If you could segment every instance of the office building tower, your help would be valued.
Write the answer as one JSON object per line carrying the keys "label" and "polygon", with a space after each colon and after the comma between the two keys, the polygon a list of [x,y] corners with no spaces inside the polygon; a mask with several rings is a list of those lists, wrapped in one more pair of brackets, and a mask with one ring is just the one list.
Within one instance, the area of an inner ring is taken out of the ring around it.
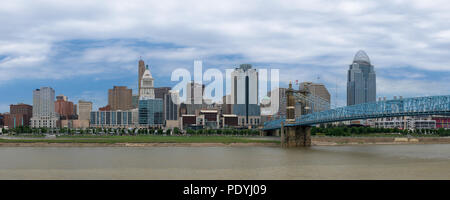
{"label": "office building tower", "polygon": [[34,128],[39,128],[43,127],[52,128],[56,128],[56,124],[58,119],[55,110],[55,92],[53,88],[47,87],[41,87],[40,89],[36,89],[33,93],[33,116],[31,119],[31,126]]}
{"label": "office building tower", "polygon": [[299,90],[302,91],[307,91],[309,96],[310,96],[313,101],[310,105],[306,105],[311,109],[310,112],[318,112],[330,109],[331,96],[325,85],[321,83],[306,82],[302,82],[301,84],[300,82]]}
{"label": "office building tower", "polygon": [[154,84],[154,80],[148,68],[148,66],[146,66],[146,69],[141,79],[140,99],[140,100],[149,99],[154,99],[155,97]]}
{"label": "office building tower", "polygon": [[79,100],[78,103],[78,108],[79,112],[78,119],[81,120],[90,120],[90,114],[92,110],[93,103],[88,101]]}
{"label": "office building tower", "polygon": [[[0,112],[0,128],[2,128],[5,126],[5,118],[4,114],[1,114]],[[1,129],[0,130],[1,132]]]}
{"label": "office building tower", "polygon": [[[169,93],[165,94],[163,100],[165,101],[163,102],[164,110],[163,114],[165,120],[178,120],[178,105],[174,103],[174,100],[178,99],[178,92],[174,92],[170,91]],[[173,97],[177,98],[173,100]]]}
{"label": "office building tower", "polygon": [[347,106],[358,104],[376,101],[376,76],[373,65],[371,65],[370,59],[364,51],[360,50],[356,54],[352,63],[348,71],[347,92]]}
{"label": "office building tower", "polygon": [[163,100],[161,99],[146,99],[144,100],[140,100],[139,103],[139,124],[142,126],[146,127],[148,126],[153,127],[164,124],[163,117]]}
{"label": "office building tower", "polygon": [[233,114],[239,115],[239,125],[247,125],[256,124],[252,121],[260,121],[252,118],[260,116],[260,109],[258,101],[258,73],[256,69],[252,69],[252,65],[248,64],[241,64],[240,67],[235,69],[231,74],[231,99],[233,104]]}
{"label": "office building tower", "polygon": [[[160,88],[155,88],[155,98],[158,99],[162,99],[163,101],[163,115],[164,120],[172,120],[170,119],[166,119],[166,117],[174,113],[167,113],[169,108],[168,106],[170,106],[170,108],[173,108],[173,104],[171,100],[170,93],[169,93],[171,89],[170,87],[158,87]],[[170,99],[170,103],[169,101]],[[170,104],[167,104],[168,103]]]}
{"label": "office building tower", "polygon": [[55,111],[60,119],[74,119],[76,118],[76,114],[74,110],[74,106],[73,102],[68,101],[68,99],[67,97],[63,95],[60,95],[56,97],[55,106]]}
{"label": "office building tower", "polygon": [[56,95],[56,100],[68,101],[68,100],[67,96],[62,95],[58,95],[57,97]]}
{"label": "office building tower", "polygon": [[141,91],[141,81],[142,77],[144,74],[146,68],[145,65],[144,61],[141,58],[138,63],[138,95],[140,95]]}
{"label": "office building tower", "polygon": [[[268,96],[267,100],[266,101],[271,103],[267,103],[267,109],[268,109],[272,110],[271,104],[272,104],[271,100],[272,96],[273,95],[277,92],[275,91],[278,90],[278,110],[274,110],[272,112],[274,111],[276,117],[277,116],[285,116],[286,114],[286,104],[287,106],[286,92],[287,88],[276,88],[272,91],[269,91],[267,96]],[[272,113],[271,112],[268,111],[268,113]]]}
{"label": "office building tower", "polygon": [[137,109],[131,109],[133,110],[123,111],[94,111],[90,112],[90,125],[91,127],[114,128],[127,128],[138,127],[138,124],[136,120],[137,118],[138,113]]}
{"label": "office building tower", "polygon": [[325,85],[321,83],[306,82],[302,82],[301,84],[300,82],[299,90],[306,90],[310,92],[311,94],[312,95],[317,96],[328,102],[332,101],[331,100],[331,96]]}
{"label": "office building tower", "polygon": [[222,114],[232,114],[232,108],[233,104],[231,102],[231,95],[225,95],[227,96],[223,96],[222,101],[222,108],[221,110]]}
{"label": "office building tower", "polygon": [[139,94],[133,94],[132,97],[132,105],[133,109],[136,108],[138,108],[139,100]]}
{"label": "office building tower", "polygon": [[24,127],[25,126],[30,126],[30,120],[32,117],[32,106],[25,104],[21,103],[14,105],[10,105],[10,113],[4,115],[4,125],[9,127],[10,128],[15,128],[20,126]]}
{"label": "office building tower", "polygon": [[203,104],[203,96],[205,88],[205,86],[204,84],[196,83],[192,81],[190,82],[188,82],[187,85],[186,90],[187,88],[186,95],[186,104]]}
{"label": "office building tower", "polygon": [[127,87],[125,86],[114,86],[113,89],[109,89],[108,94],[108,106],[109,104],[111,110],[115,111],[116,110],[129,110],[133,108],[132,103],[132,89],[127,89]]}
{"label": "office building tower", "polygon": [[207,107],[203,98],[204,91],[205,89],[205,85],[203,84],[196,83],[192,81],[187,83],[186,90],[186,100],[181,104],[180,105],[180,113],[183,114],[187,114],[194,115],[198,114],[201,109],[206,109]]}
{"label": "office building tower", "polygon": [[141,89],[140,96],[138,114],[139,112],[139,124],[145,127],[150,126],[154,127],[155,126],[159,126],[163,124],[163,99],[155,99],[154,84],[154,80],[149,70],[148,65],[141,79]]}
{"label": "office building tower", "polygon": [[74,114],[76,117],[77,119],[78,117],[78,105],[77,104],[73,104],[73,108]]}
{"label": "office building tower", "polygon": [[166,94],[168,94],[171,89],[170,87],[161,87],[157,88],[154,88],[155,98],[163,99]]}

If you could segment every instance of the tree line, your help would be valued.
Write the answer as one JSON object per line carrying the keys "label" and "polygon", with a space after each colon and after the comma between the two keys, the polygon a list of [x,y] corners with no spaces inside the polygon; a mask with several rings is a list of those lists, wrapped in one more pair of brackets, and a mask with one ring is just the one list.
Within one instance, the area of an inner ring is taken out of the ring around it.
{"label": "tree line", "polygon": [[42,128],[31,128],[27,126],[19,126],[19,127],[8,129],[2,129],[2,133],[6,134],[11,133],[18,135],[22,134],[26,134],[41,135],[47,133],[61,134],[74,135],[78,134],[83,135],[83,134],[120,135],[150,135],[148,134],[157,135],[177,135],[185,133],[189,135],[255,135],[253,136],[259,135],[259,130],[253,129],[197,129],[199,130],[189,129],[185,130],[184,132],[178,128],[164,130],[160,128],[134,128],[130,129],[126,128],[92,128],[82,129],[60,128],[56,129]]}

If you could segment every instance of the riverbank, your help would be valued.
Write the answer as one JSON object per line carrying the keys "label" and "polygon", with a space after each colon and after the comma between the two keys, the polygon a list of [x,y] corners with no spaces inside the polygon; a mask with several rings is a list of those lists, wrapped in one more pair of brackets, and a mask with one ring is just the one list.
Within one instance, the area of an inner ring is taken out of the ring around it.
{"label": "riverbank", "polygon": [[450,144],[450,137],[409,137],[411,138],[405,137],[331,137],[323,136],[317,137],[312,137],[312,145],[320,146],[351,145],[371,145],[394,144]]}
{"label": "riverbank", "polygon": [[[227,147],[250,146],[273,146],[275,147],[280,146],[280,137],[261,137],[239,136],[162,136],[154,135],[132,136],[109,136],[80,135],[76,136],[64,136],[39,138],[7,137],[0,137],[0,147]],[[375,145],[398,144],[450,144],[450,137],[369,137],[341,137],[319,136],[314,136],[311,138],[313,146],[329,146],[362,145]]]}
{"label": "riverbank", "polygon": [[0,147],[238,147],[253,146],[268,147],[270,146],[277,147],[280,145],[276,143],[54,143],[42,142],[22,143],[18,143],[11,142],[7,143],[0,143]]}
{"label": "riverbank", "polygon": [[6,137],[0,137],[0,147],[5,146],[23,146],[36,147],[41,146],[64,147],[74,146],[79,147],[86,146],[90,147],[99,146],[131,147],[136,146],[262,146],[279,145],[279,141],[275,140],[268,140],[245,136],[173,136],[151,135],[125,136],[107,136],[85,135],[80,135],[72,136],[65,135],[40,138]]}

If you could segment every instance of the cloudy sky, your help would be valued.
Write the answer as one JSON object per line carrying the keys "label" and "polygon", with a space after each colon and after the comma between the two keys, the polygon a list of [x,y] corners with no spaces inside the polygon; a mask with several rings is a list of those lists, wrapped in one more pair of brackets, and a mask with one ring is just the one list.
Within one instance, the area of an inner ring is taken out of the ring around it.
{"label": "cloudy sky", "polygon": [[450,94],[450,2],[442,0],[404,0],[350,1],[325,0],[311,1],[285,1],[239,0],[215,1],[211,0],[157,1],[144,1],[78,0],[74,1],[44,0],[2,0],[0,9],[0,112],[7,112],[9,104],[21,102],[32,104],[32,90],[44,86],[54,87],[56,94],[65,94],[72,102],[81,99],[93,101],[96,108],[107,104],[107,90],[115,85],[123,85],[137,89],[137,63],[140,56],[149,64],[153,75],[156,79],[155,86],[174,86],[177,82],[170,82],[171,71],[177,68],[193,69],[193,60],[202,59],[204,68],[232,68],[241,63],[251,63],[257,68],[279,68],[284,87],[289,80],[318,81],[325,83],[332,95],[332,105],[343,106],[346,100],[346,73],[355,53],[361,48],[367,52],[377,73],[377,96],[402,96],[406,97]]}

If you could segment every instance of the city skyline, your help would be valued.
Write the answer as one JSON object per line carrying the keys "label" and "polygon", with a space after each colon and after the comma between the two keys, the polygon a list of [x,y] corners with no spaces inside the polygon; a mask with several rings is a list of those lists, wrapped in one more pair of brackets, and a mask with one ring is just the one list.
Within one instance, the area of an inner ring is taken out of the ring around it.
{"label": "city skyline", "polygon": [[[140,57],[149,65],[155,78],[155,87],[174,86],[176,82],[170,82],[170,72],[176,68],[192,69],[192,60],[203,59],[204,68],[233,68],[242,63],[250,63],[256,68],[280,68],[280,87],[286,87],[289,80],[302,82],[307,81],[317,82],[316,77],[320,74],[320,79],[330,91],[334,106],[335,88],[338,84],[338,106],[344,106],[346,101],[346,72],[355,52],[361,48],[368,53],[377,69],[377,97],[403,96],[407,97],[450,94],[450,88],[444,84],[450,81],[450,51],[447,47],[450,40],[450,28],[445,22],[449,17],[447,4],[432,6],[423,1],[369,2],[345,1],[333,4],[321,1],[309,4],[295,2],[274,5],[268,4],[260,5],[252,1],[235,9],[232,2],[211,3],[194,1],[185,3],[192,5],[190,12],[178,12],[184,3],[169,5],[153,2],[134,2],[120,10],[121,4],[113,2],[103,6],[92,3],[53,2],[48,7],[49,2],[23,3],[17,1],[6,3],[1,9],[6,29],[0,31],[0,93],[4,94],[0,100],[0,113],[8,112],[10,104],[24,103],[32,105],[31,91],[42,86],[50,86],[59,94],[65,94],[74,102],[85,100],[94,102],[94,110],[107,104],[107,90],[115,85],[122,85],[132,89],[137,94],[137,63]],[[214,23],[209,23],[205,15],[214,18]],[[399,7],[403,9],[402,13],[396,12]],[[161,16],[171,16],[170,20]],[[163,12],[159,6],[166,7]],[[44,13],[53,13],[50,17]]]}

